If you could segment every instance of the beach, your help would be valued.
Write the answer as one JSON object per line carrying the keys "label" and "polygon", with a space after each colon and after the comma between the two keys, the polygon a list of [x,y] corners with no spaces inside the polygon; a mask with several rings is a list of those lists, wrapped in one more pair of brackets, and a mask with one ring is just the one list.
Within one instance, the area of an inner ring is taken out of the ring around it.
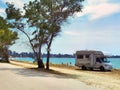
{"label": "beach", "polygon": [[[89,86],[96,87],[94,88],[99,88],[103,90],[120,90],[120,85],[119,87],[120,83],[120,70],[113,70],[110,72],[111,71],[102,72],[98,70],[96,71],[85,71],[81,70],[78,68],[68,68],[53,66],[51,66],[50,69],[55,71],[60,73],[56,73],[59,75],[59,74],[65,76],[63,75],[68,75],[66,76],[76,80],[84,83],[88,85]],[[30,64],[16,61],[11,61],[11,64],[18,65],[16,66],[21,66],[25,68],[37,68],[37,65]]]}
{"label": "beach", "polygon": [[[53,73],[45,72],[41,70],[37,70],[32,68],[37,66],[33,66],[30,64],[19,63],[17,62],[11,62],[11,64],[4,63],[0,63],[0,90],[101,90],[103,89],[96,88],[89,85],[87,85],[84,83],[74,79],[68,76],[61,74],[61,75]],[[29,68],[27,67],[31,67],[31,69]],[[25,64],[25,68],[24,66]]]}
{"label": "beach", "polygon": [[[50,63],[53,64],[64,64],[68,65],[75,66],[75,60],[77,59],[73,58],[50,58]],[[115,69],[120,69],[120,58],[107,58],[108,61],[110,61],[110,63],[113,67]],[[14,58],[10,58],[10,60],[13,60],[27,62],[34,62],[34,59],[29,57],[18,57]],[[46,63],[46,58],[42,58],[43,62]]]}

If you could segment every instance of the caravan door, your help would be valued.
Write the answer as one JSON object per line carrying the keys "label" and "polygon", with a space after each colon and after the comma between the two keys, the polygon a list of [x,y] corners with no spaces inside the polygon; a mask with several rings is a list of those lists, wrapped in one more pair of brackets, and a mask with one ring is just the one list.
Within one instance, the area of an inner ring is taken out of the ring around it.
{"label": "caravan door", "polygon": [[91,53],[90,58],[90,67],[93,67],[95,62],[95,59],[93,58],[95,58],[93,53],[92,55]]}
{"label": "caravan door", "polygon": [[100,58],[98,57],[96,58],[95,67],[98,68],[101,66],[102,62]]}

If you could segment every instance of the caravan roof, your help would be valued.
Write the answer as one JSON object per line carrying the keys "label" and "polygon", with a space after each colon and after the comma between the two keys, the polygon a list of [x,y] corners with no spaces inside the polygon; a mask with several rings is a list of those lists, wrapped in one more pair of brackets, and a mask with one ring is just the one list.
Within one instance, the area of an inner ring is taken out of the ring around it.
{"label": "caravan roof", "polygon": [[76,51],[76,54],[92,54],[101,55],[105,55],[100,51],[88,50],[79,50],[81,51]]}

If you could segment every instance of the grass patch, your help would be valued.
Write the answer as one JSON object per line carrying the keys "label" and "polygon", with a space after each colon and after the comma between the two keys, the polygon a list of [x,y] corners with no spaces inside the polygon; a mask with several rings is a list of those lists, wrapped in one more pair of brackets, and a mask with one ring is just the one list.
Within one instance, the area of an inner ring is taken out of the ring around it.
{"label": "grass patch", "polygon": [[[76,69],[76,67],[68,64],[62,64],[64,63],[60,64],[57,64],[49,63],[49,66],[52,67],[64,68],[69,69]],[[36,61],[35,63],[27,61],[14,60],[9,60],[12,61],[23,63],[34,65],[37,65]],[[43,64],[46,65],[46,63]]]}

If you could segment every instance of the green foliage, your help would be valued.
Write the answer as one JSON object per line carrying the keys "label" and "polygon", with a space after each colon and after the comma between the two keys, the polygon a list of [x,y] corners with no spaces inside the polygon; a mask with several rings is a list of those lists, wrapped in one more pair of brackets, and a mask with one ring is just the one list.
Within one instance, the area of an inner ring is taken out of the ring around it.
{"label": "green foliage", "polygon": [[4,18],[0,16],[0,31],[1,29],[5,29],[5,30],[9,28],[9,26],[6,21],[7,20],[2,19]]}
{"label": "green foliage", "polygon": [[0,30],[0,41],[1,43],[6,45],[10,45],[14,44],[16,39],[19,39],[17,37],[17,33],[15,32],[13,32],[9,30]]}
{"label": "green foliage", "polygon": [[1,16],[0,19],[0,43],[6,45],[11,45],[15,43],[14,41],[17,39],[18,39],[17,34],[17,32],[12,32],[14,31],[9,30],[10,26],[11,25],[7,24],[6,20],[4,20]]}
{"label": "green foliage", "polygon": [[6,3],[8,7],[5,11],[7,12],[7,19],[11,19],[15,18],[17,20],[21,18],[21,13],[20,9],[16,9],[14,6],[14,4]]}
{"label": "green foliage", "polygon": [[[77,12],[81,12],[82,8],[81,2],[85,0],[33,0],[35,1],[31,1],[27,4],[24,4],[25,15],[24,13],[24,16],[21,11],[20,13],[20,9],[16,9],[13,4],[11,4],[7,3],[8,8],[6,10],[7,15],[7,19],[14,20],[13,22],[10,22],[13,27],[16,28],[24,33],[27,37],[35,54],[36,54],[36,58],[39,60],[40,57],[41,59],[41,50],[42,46],[46,44],[47,46],[48,59],[49,59],[50,51],[50,49],[53,39],[60,34],[58,33],[61,32],[61,27],[64,21],[65,22],[66,22],[68,17],[72,16]],[[25,32],[25,30],[26,26],[30,28],[32,28],[32,37]],[[38,50],[36,52],[36,49],[40,49]],[[46,60],[48,61],[50,60]]]}
{"label": "green foliage", "polygon": [[0,15],[0,54],[2,57],[3,58],[7,61],[8,61],[8,47],[13,44],[14,44],[16,39],[18,39],[17,34],[17,33],[10,30],[10,28],[9,30],[10,26],[11,25],[7,24],[6,20],[4,20]]}
{"label": "green foliage", "polygon": [[66,21],[68,17],[73,15],[74,13],[79,12],[81,11],[82,7],[81,2],[85,0],[42,0],[38,1],[40,0],[36,0],[34,1],[30,1],[29,4],[25,4],[24,8],[26,12],[25,11],[25,16],[23,17],[27,18],[27,22],[29,22],[30,26],[36,26],[38,29],[38,37],[40,37],[40,35],[44,35],[49,40],[47,40],[49,43],[52,34],[53,37],[56,37],[59,33],[61,31],[61,27],[62,23]]}

